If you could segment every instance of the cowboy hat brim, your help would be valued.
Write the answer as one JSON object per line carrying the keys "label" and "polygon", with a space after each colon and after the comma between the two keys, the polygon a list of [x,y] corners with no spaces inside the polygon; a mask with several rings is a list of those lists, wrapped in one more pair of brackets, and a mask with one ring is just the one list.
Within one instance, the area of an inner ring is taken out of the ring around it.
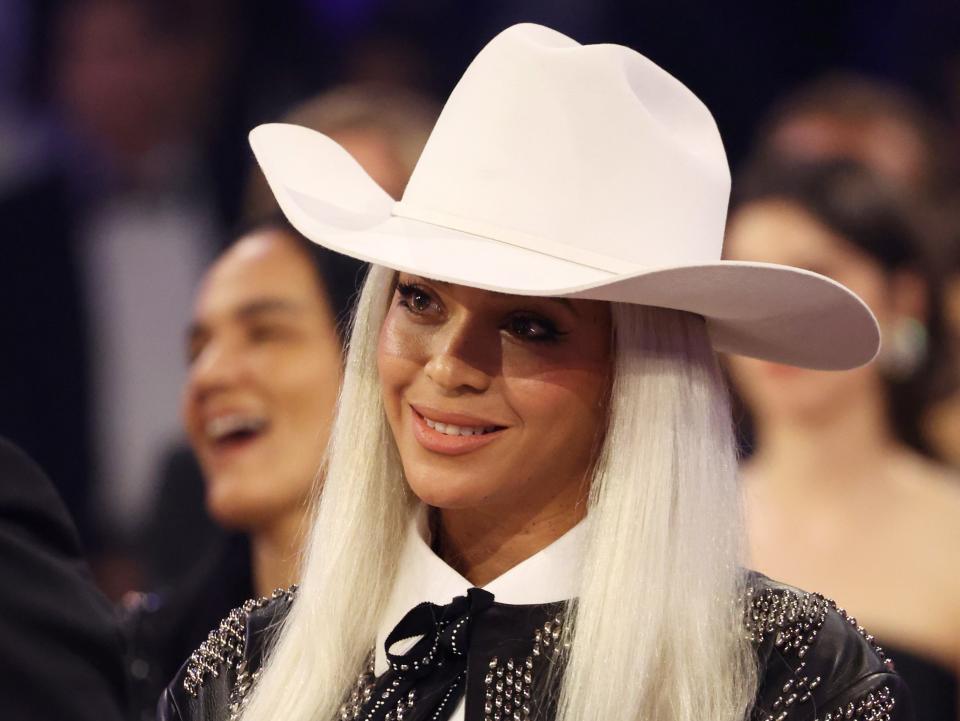
{"label": "cowboy hat brim", "polygon": [[339,144],[320,133],[294,125],[268,124],[257,127],[249,134],[253,151],[282,211],[300,234],[332,250],[371,263],[437,280],[509,294],[568,297],[632,303],[683,310],[706,317],[714,349],[813,369],[834,370],[850,369],[871,361],[879,347],[879,329],[871,311],[854,293],[827,277],[801,269],[759,262],[725,261],[642,269],[619,274],[491,238],[393,214],[395,202]]}

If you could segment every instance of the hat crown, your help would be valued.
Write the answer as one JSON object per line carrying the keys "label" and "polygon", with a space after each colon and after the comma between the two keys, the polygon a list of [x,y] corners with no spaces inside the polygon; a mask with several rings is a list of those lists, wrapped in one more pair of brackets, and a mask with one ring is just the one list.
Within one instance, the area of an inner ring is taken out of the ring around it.
{"label": "hat crown", "polygon": [[511,242],[613,272],[637,268],[716,261],[720,258],[731,178],[722,142],[711,112],[685,86],[639,53],[619,45],[580,45],[565,35],[541,26],[527,24],[510,27],[491,41],[470,65],[446,103],[395,213]]}

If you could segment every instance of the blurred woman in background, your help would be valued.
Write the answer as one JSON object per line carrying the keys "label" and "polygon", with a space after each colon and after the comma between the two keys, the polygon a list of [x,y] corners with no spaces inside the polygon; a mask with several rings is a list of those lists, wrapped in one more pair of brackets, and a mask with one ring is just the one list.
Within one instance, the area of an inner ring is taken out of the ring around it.
{"label": "blurred woman in background", "polygon": [[884,332],[884,346],[875,364],[843,373],[824,373],[739,357],[729,358],[732,376],[755,422],[756,449],[743,469],[752,565],[763,573],[797,585],[817,588],[843,606],[856,609],[858,620],[875,632],[883,646],[896,646],[897,667],[913,690],[918,718],[956,719],[957,676],[960,661],[960,484],[947,467],[933,459],[919,428],[926,406],[952,389],[938,281],[925,259],[922,236],[904,200],[906,196],[857,165],[841,161],[800,165],[761,159],[742,176],[729,225],[726,250],[729,259],[791,264],[829,276],[858,293],[873,309]]}
{"label": "blurred woman in background", "polygon": [[205,476],[207,509],[222,526],[247,531],[251,538],[252,587],[258,595],[295,582],[296,549],[313,480],[321,460],[340,383],[342,346],[338,327],[357,285],[360,266],[328,253],[319,253],[292,229],[279,222],[264,224],[239,239],[209,271],[199,291],[189,335],[189,377],[184,396],[184,422]]}
{"label": "blurred woman in background", "polygon": [[[938,237],[931,250],[943,270],[947,327],[952,329],[954,361],[960,356],[960,311],[949,312],[960,305],[954,298],[960,298],[960,220],[956,209],[960,206],[960,151],[945,121],[908,89],[870,77],[846,73],[829,73],[790,93],[772,108],[758,130],[755,142],[758,153],[804,162],[846,158],[856,162],[905,189],[926,206],[925,212]],[[921,429],[926,443],[941,459],[960,470],[960,385],[953,392],[927,404]]]}
{"label": "blurred woman in background", "polygon": [[134,694],[140,715],[151,713],[162,689],[191,651],[227,611],[251,597],[294,584],[312,490],[328,436],[342,371],[341,325],[362,274],[360,263],[324,250],[307,241],[281,219],[264,222],[242,236],[213,264],[200,287],[188,336],[189,375],[183,401],[184,423],[203,473],[206,509],[218,525],[238,533],[220,548],[194,550],[203,560],[174,588],[160,594],[141,595],[131,620],[132,647],[128,666],[136,685]]}

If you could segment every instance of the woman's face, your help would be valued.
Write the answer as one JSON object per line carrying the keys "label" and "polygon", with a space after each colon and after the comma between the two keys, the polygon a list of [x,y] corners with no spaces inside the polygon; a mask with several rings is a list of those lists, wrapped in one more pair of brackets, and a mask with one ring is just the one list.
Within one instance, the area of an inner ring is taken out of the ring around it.
{"label": "woman's face", "polygon": [[477,509],[523,517],[555,504],[574,504],[582,498],[591,465],[604,430],[611,373],[611,320],[607,303],[505,295],[401,274],[378,340],[378,365],[386,412],[411,489],[424,503],[444,509]]}
{"label": "woman's face", "polygon": [[[831,231],[801,207],[788,201],[765,200],[744,205],[732,217],[725,244],[725,257],[732,260],[750,260],[791,265],[823,274],[843,284],[863,299],[875,314],[882,328],[888,326],[896,315],[892,306],[890,280],[879,264],[862,251]],[[818,421],[845,407],[863,393],[882,393],[882,383],[874,363],[852,371],[836,372],[813,371],[740,356],[730,356],[729,364],[736,386],[760,421],[774,417]]]}
{"label": "woman's face", "polygon": [[208,507],[213,516],[226,525],[253,531],[302,509],[324,453],[341,376],[341,350],[332,314],[308,257],[284,231],[270,230],[247,235],[223,255],[206,275],[197,299],[189,339],[189,376],[183,403],[186,428],[205,475]]}

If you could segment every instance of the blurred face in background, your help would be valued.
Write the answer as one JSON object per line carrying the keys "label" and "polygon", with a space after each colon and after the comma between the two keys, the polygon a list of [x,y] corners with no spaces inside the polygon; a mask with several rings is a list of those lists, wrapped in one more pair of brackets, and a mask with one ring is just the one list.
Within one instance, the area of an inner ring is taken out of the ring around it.
{"label": "blurred face in background", "polygon": [[[59,103],[74,130],[122,171],[135,172],[144,156],[156,148],[192,141],[205,122],[217,95],[216,87],[222,73],[231,14],[214,0],[192,4],[189,16],[158,17],[147,3],[137,0],[90,0],[65,4],[58,20],[54,88]],[[206,15],[215,14],[218,22],[202,22],[206,4]]]}
{"label": "blurred face in background", "polygon": [[[854,292],[873,310],[882,329],[890,326],[898,314],[895,283],[879,264],[863,251],[832,231],[797,204],[788,201],[763,200],[744,205],[732,216],[725,243],[725,257],[731,260],[749,260],[791,265],[823,274],[841,283]],[[824,372],[801,369],[760,360],[731,356],[729,364],[736,386],[759,421],[770,419],[816,422],[828,418],[865,394],[883,394],[884,385],[875,363],[855,370],[842,372]]]}
{"label": "blurred face in background", "polygon": [[784,156],[817,160],[835,158],[851,158],[884,176],[892,178],[909,186],[921,184],[929,173],[929,161],[923,140],[914,128],[894,118],[877,117],[858,121],[842,119],[828,113],[810,113],[798,115],[786,121],[775,130],[769,142],[776,152]]}
{"label": "blurred face in background", "polygon": [[284,230],[265,230],[248,235],[228,250],[207,274],[197,297],[189,342],[189,377],[184,396],[184,418],[189,437],[205,474],[207,506],[212,515],[225,526],[253,530],[293,512],[301,512],[309,496],[327,442],[341,377],[341,347],[325,292],[307,255]]}

